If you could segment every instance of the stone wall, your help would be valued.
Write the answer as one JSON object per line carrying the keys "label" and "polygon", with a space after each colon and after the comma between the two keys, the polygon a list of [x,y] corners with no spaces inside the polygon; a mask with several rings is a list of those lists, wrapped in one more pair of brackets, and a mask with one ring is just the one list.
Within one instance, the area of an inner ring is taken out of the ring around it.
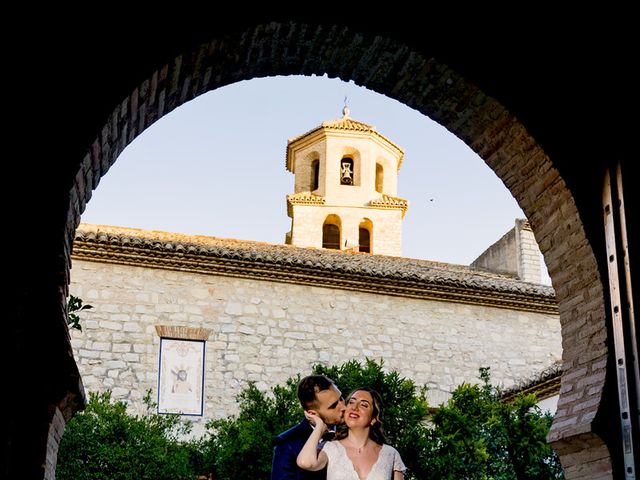
{"label": "stone wall", "polygon": [[491,366],[495,381],[506,386],[543,369],[561,357],[560,323],[556,315],[524,312],[493,307],[407,298],[343,290],[104,263],[74,260],[70,291],[95,307],[82,315],[83,332],[72,331],[72,345],[86,389],[90,391],[112,389],[114,398],[130,401],[134,411],[141,411],[141,399],[148,388],[157,396],[160,339],[155,329],[158,325],[210,329],[205,355],[205,395],[204,418],[197,421],[201,428],[205,419],[222,417],[236,412],[235,396],[251,380],[264,390],[297,374],[308,374],[313,363],[340,364],[348,360],[384,359],[387,369],[395,369],[420,384],[429,384],[432,405],[445,400],[452,389],[461,382],[476,382],[479,366]]}
{"label": "stone wall", "polygon": [[518,265],[516,251],[516,242],[515,227],[506,233],[497,241],[489,247],[477,258],[470,264],[471,266],[499,272],[509,273],[517,275]]}
{"label": "stone wall", "polygon": [[536,283],[540,283],[541,279],[541,253],[531,228],[527,220],[523,219],[516,219],[515,229],[517,246],[516,250],[518,261],[518,277],[525,281]]}
{"label": "stone wall", "polygon": [[516,219],[514,227],[486,250],[476,259],[472,262],[470,266],[511,274],[524,281],[535,283],[541,283],[541,253],[530,226],[526,219]]}

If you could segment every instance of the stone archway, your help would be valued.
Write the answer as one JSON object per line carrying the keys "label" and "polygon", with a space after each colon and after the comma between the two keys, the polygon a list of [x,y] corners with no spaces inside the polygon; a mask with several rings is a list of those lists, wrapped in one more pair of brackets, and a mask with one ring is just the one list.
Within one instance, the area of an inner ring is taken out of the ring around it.
{"label": "stone archway", "polygon": [[[519,121],[500,104],[445,65],[389,38],[364,35],[345,28],[313,26],[292,22],[261,25],[213,40],[175,58],[173,62],[156,70],[115,107],[77,170],[69,197],[64,243],[62,279],[68,278],[70,245],[82,211],[101,177],[116,160],[120,152],[148,126],[177,107],[201,94],[227,84],[261,76],[287,74],[327,74],[349,80],[400,101],[437,121],[463,140],[484,159],[510,190],[527,216],[544,255],[558,298],[563,334],[564,368],[559,409],[550,436],[561,455],[568,478],[589,477],[589,472],[579,466],[589,461],[598,472],[610,471],[609,452],[592,426],[603,396],[608,353],[605,317],[605,298],[596,260],[571,193],[553,162]],[[66,287],[60,284],[62,294]]]}

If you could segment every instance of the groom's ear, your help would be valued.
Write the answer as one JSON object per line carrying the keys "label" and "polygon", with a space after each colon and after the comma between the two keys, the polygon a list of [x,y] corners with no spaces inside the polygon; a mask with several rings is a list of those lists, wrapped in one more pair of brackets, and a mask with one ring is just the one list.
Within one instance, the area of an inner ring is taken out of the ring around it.
{"label": "groom's ear", "polygon": [[307,409],[306,412],[312,414],[317,415],[319,416],[317,411],[313,409]]}

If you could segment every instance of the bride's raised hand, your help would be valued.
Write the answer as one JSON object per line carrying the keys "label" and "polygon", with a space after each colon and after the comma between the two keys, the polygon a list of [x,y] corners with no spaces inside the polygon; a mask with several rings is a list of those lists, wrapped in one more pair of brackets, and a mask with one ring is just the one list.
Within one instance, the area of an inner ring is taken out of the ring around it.
{"label": "bride's raised hand", "polygon": [[315,426],[315,429],[319,429],[323,433],[328,430],[326,425],[320,416],[318,416],[316,412],[311,410],[306,410],[304,413],[305,417],[311,424]]}

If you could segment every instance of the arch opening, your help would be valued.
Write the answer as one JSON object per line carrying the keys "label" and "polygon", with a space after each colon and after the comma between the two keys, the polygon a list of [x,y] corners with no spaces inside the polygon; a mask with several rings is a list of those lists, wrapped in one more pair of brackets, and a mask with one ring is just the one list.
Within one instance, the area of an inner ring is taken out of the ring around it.
{"label": "arch opening", "polygon": [[[440,121],[479,153],[513,193],[527,215],[545,253],[549,254],[550,272],[560,293],[559,298],[564,327],[567,332],[585,318],[589,318],[594,334],[590,339],[599,335],[601,339],[580,343],[573,333],[565,333],[565,343],[578,347],[568,352],[565,361],[567,368],[564,386],[574,392],[586,392],[586,386],[577,384],[582,375],[570,375],[578,370],[577,359],[583,351],[593,351],[594,345],[602,348],[603,353],[592,361],[589,366],[606,358],[606,330],[603,318],[603,293],[596,262],[569,191],[550,160],[517,120],[493,99],[487,97],[450,71],[445,71],[453,80],[441,83],[437,75],[444,70],[433,69],[422,78],[423,89],[404,85],[391,72],[362,83],[367,86],[397,99]],[[215,65],[216,59],[206,62],[186,66],[169,74],[169,81],[185,88],[175,88],[170,102],[164,101],[161,107],[145,104],[145,118],[140,120],[139,102],[129,102],[123,112],[117,109],[112,121],[105,126],[109,134],[106,141],[98,141],[80,168],[80,172],[92,172],[93,181],[86,182],[83,175],[76,178],[69,206],[66,227],[68,241],[72,238],[80,214],[91,195],[91,191],[127,142],[168,111],[201,93],[216,88],[232,77],[257,76],[263,72],[264,64],[256,62],[248,68],[228,64],[223,75],[205,83],[188,88],[191,79],[206,77],[194,75],[194,71]],[[568,441],[582,428],[591,431],[590,419],[595,416],[599,402],[595,400],[583,417],[572,423],[556,427],[551,439]],[[363,43],[357,48],[374,52],[398,52],[399,45],[392,41]],[[561,273],[567,264],[580,265],[578,279],[570,279]],[[397,55],[405,63],[430,61],[406,49],[406,55]],[[332,60],[315,54],[320,70],[339,68]],[[294,66],[274,63],[273,74],[293,68],[303,71],[302,64]],[[583,295],[596,300],[587,305],[574,308],[575,299]],[[591,396],[602,394],[604,379],[590,386]],[[571,234],[572,244],[583,248],[574,248],[570,255],[562,246]],[[236,39],[229,41],[233,52],[243,52],[242,43]],[[134,125],[138,119],[139,131],[130,132],[121,127],[123,123]],[[354,71],[342,74],[344,78],[362,78],[362,72]],[[69,269],[68,250],[61,247],[60,252],[67,262],[65,269]],[[365,71],[374,72],[385,64],[370,64]],[[462,90],[453,92],[449,88],[437,87],[441,84],[455,85]],[[462,104],[460,100],[465,94],[478,100]],[[574,404],[560,400],[567,412],[571,412]],[[561,226],[572,224],[572,233],[562,233]],[[534,173],[524,173],[532,163],[536,167]],[[550,184],[557,185],[552,193],[545,187]],[[256,39],[265,34],[256,29]],[[373,54],[371,58],[390,58]],[[381,71],[393,72],[398,70],[387,68]],[[136,100],[141,95],[136,88]],[[488,132],[499,132],[497,137]],[[309,52],[300,52],[303,58]],[[278,39],[283,42],[293,40]],[[508,154],[515,149],[516,154]]]}
{"label": "arch opening", "polygon": [[322,229],[322,248],[329,249],[335,249],[340,250],[341,248],[342,237],[341,232],[341,219],[336,215],[329,215],[324,221]]}
{"label": "arch opening", "polygon": [[375,183],[375,188],[376,192],[381,193],[383,193],[384,187],[384,169],[382,165],[378,162],[376,162]]}
{"label": "arch opening", "polygon": [[373,253],[373,244],[372,239],[373,225],[370,219],[365,219],[359,223],[359,252],[366,253]]}

